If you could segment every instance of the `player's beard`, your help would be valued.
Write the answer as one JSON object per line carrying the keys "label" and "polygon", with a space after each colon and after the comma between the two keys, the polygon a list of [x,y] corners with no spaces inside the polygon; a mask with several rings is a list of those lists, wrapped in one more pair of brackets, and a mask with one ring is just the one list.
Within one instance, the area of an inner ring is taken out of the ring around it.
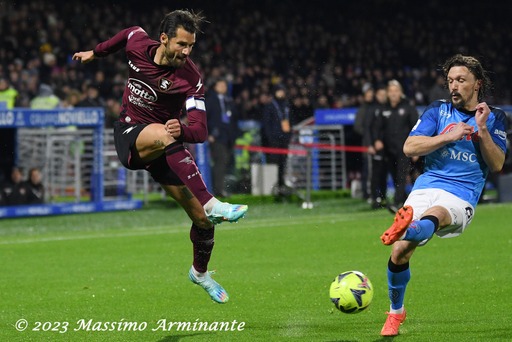
{"label": "player's beard", "polygon": [[[474,110],[474,108],[466,108],[467,105],[472,103],[475,97],[479,95],[475,92],[472,92],[465,98],[461,93],[454,91],[451,94],[450,98],[451,102],[455,108],[459,110],[463,109],[468,110]],[[458,100],[454,103],[453,95],[457,96]],[[478,104],[478,100],[477,98],[477,102]]]}
{"label": "player's beard", "polygon": [[175,53],[170,60],[170,65],[176,68],[180,68],[181,67],[185,64],[186,58],[187,57],[182,56],[178,56],[178,53]]}
{"label": "player's beard", "polygon": [[[452,92],[450,95],[450,99],[452,104],[455,108],[459,110],[464,108],[467,102],[460,93],[456,92]],[[458,100],[456,101],[455,102],[453,97],[454,95],[458,97]]]}
{"label": "player's beard", "polygon": [[180,68],[181,67],[185,64],[186,60],[186,55],[180,56],[178,52],[173,52],[169,50],[166,48],[164,51],[164,58],[166,62],[165,64],[172,67],[176,68]]}

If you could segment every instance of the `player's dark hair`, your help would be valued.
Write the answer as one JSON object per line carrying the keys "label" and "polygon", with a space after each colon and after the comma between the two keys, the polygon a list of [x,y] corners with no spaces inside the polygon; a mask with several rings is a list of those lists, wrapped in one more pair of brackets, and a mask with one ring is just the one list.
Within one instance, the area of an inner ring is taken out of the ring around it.
{"label": "player's dark hair", "polygon": [[474,75],[476,79],[481,81],[481,85],[479,89],[478,96],[478,100],[482,101],[484,97],[488,94],[492,86],[492,84],[487,72],[484,69],[479,61],[475,57],[469,56],[465,56],[461,54],[456,54],[448,59],[443,65],[442,68],[446,78],[449,71],[452,67],[457,66],[463,66],[467,67],[470,72]]}
{"label": "player's dark hair", "polygon": [[188,10],[175,10],[165,15],[163,19],[160,24],[159,32],[167,34],[168,37],[171,38],[175,37],[177,33],[177,29],[181,27],[187,31],[187,32],[194,33],[202,32],[200,26],[204,19],[200,11],[198,14]]}

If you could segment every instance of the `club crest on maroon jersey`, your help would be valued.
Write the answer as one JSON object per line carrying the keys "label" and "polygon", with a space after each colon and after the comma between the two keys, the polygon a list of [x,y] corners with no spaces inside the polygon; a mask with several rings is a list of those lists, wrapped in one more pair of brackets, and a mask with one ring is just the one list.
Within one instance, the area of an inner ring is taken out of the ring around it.
{"label": "club crest on maroon jersey", "polygon": [[159,82],[159,87],[162,91],[166,91],[170,89],[172,85],[172,82],[164,78],[161,78]]}

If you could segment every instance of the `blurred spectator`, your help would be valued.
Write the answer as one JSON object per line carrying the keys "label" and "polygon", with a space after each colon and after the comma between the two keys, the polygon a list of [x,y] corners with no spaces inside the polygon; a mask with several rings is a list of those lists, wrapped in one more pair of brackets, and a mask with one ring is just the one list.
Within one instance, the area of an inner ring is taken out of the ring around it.
{"label": "blurred spectator", "polygon": [[[279,84],[275,86],[271,100],[263,108],[262,121],[261,119],[262,129],[262,140],[263,146],[272,148],[287,149],[289,145],[291,137],[290,116],[290,108],[284,86]],[[278,196],[287,193],[285,185],[285,175],[287,159],[287,153],[266,153],[266,160],[268,164],[277,164],[278,168],[278,181],[276,186]]]}
{"label": "blurred spectator", "polygon": [[76,104],[76,107],[103,107],[105,104],[104,100],[100,97],[98,87],[96,84],[90,83],[86,85],[86,87],[84,97],[81,101]]}
{"label": "blurred spectator", "polygon": [[41,48],[43,53],[41,58],[42,62],[39,67],[39,80],[44,84],[51,84],[52,80],[53,73],[58,69],[57,60],[55,54],[51,52],[51,46],[47,44],[43,44]]}
{"label": "blurred spectator", "polygon": [[353,130],[362,137],[361,145],[368,148],[368,152],[363,154],[361,177],[361,188],[364,200],[370,198],[371,192],[371,186],[368,185],[371,177],[371,164],[372,158],[375,153],[375,149],[373,147],[372,128],[373,120],[375,114],[376,106],[374,96],[375,92],[373,86],[367,82],[363,87],[362,90],[364,101],[362,105],[358,109],[356,113],[356,117]]}
{"label": "blurred spectator", "polygon": [[0,77],[0,103],[5,102],[7,110],[15,107],[17,96],[18,98],[18,92],[10,83],[8,79],[4,77]]}
{"label": "blurred spectator", "polygon": [[62,100],[61,105],[62,108],[71,109],[75,108],[77,105],[81,100],[81,92],[75,89],[70,89],[65,96],[66,97]]}
{"label": "blurred spectator", "polygon": [[450,94],[446,86],[446,81],[443,75],[440,74],[435,77],[435,81],[434,83],[429,90],[428,95],[428,103],[432,102],[436,100],[445,99],[449,99],[450,95]]}
{"label": "blurred spectator", "polygon": [[4,183],[1,189],[3,194],[4,204],[8,206],[27,204],[28,189],[23,181],[23,177],[22,170],[18,167],[13,167],[11,171],[11,176],[9,180]]}
{"label": "blurred spectator", "polygon": [[406,184],[407,176],[411,168],[411,160],[407,158],[403,152],[403,146],[412,128],[416,123],[418,119],[418,113],[415,107],[411,105],[403,93],[403,89],[400,83],[396,80],[390,80],[387,86],[388,103],[381,109],[375,119],[374,134],[376,138],[375,147],[376,151],[383,151],[387,173],[391,174],[395,189],[394,198],[393,203],[388,205],[389,210],[395,211],[402,206],[406,198]]}
{"label": "blurred spectator", "polygon": [[208,131],[208,140],[210,149],[212,166],[213,195],[225,197],[228,195],[225,182],[229,167],[233,165],[234,151],[234,147],[235,141],[240,134],[238,127],[238,114],[232,98],[228,95],[228,85],[226,80],[222,79],[217,79],[212,88],[205,96]]}
{"label": "blurred spectator", "polygon": [[113,84],[106,77],[104,70],[98,70],[95,74],[93,83],[98,91],[98,97],[99,99],[103,99],[107,98],[112,95],[112,90]]}
{"label": "blurred spectator", "polygon": [[3,183],[0,187],[0,207],[6,205],[6,201],[3,187]]}
{"label": "blurred spectator", "polygon": [[291,113],[290,118],[290,122],[292,127],[296,125],[313,116],[314,116],[314,108],[311,103],[309,97],[304,95],[300,95],[293,98],[291,102],[290,111]]}
{"label": "blurred spectator", "polygon": [[317,99],[315,106],[316,109],[327,109],[331,107],[329,103],[329,100],[327,96],[325,95],[320,95]]}
{"label": "blurred spectator", "polygon": [[28,178],[25,184],[27,192],[26,204],[40,204],[44,203],[44,198],[45,194],[44,187],[42,183],[42,176],[41,172],[39,168],[31,168],[29,171]]}
{"label": "blurred spectator", "polygon": [[119,119],[119,115],[121,111],[121,101],[116,99],[108,98],[105,104],[105,127],[108,128],[113,128],[114,126],[114,122]]}
{"label": "blurred spectator", "polygon": [[51,86],[46,84],[41,84],[39,88],[39,92],[37,96],[33,98],[30,102],[30,109],[53,109],[58,107],[60,103],[60,99],[55,95]]}
{"label": "blurred spectator", "polygon": [[6,205],[6,200],[4,190],[4,186],[6,182],[4,173],[0,171],[0,206],[2,206]]}
{"label": "blurred spectator", "polygon": [[376,121],[375,119],[380,113],[388,101],[386,85],[379,85],[375,92],[375,106],[371,126],[371,135],[370,133],[372,150],[371,173],[371,205],[373,209],[378,209],[387,205],[387,171],[384,158],[384,150],[376,150],[376,142],[377,138],[374,132]]}
{"label": "blurred spectator", "polygon": [[[17,128],[2,128],[0,136],[0,148],[1,152],[0,165],[0,176],[7,175],[11,168],[14,162]],[[10,83],[6,77],[0,77],[0,110],[5,109],[11,109],[16,106],[19,93]],[[0,206],[4,200],[0,197]],[[0,179],[0,182],[4,179]]]}
{"label": "blurred spectator", "polygon": [[234,99],[236,107],[237,107],[240,113],[239,120],[258,120],[260,114],[258,110],[258,104],[257,106],[258,99],[251,97],[251,92],[247,89],[243,89],[240,93],[238,97]]}

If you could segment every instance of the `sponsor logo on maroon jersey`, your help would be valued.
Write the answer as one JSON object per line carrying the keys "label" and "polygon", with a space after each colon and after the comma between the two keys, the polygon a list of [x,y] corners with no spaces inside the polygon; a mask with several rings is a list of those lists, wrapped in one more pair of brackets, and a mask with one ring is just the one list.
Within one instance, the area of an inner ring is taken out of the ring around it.
{"label": "sponsor logo on maroon jersey", "polygon": [[196,93],[200,90],[203,85],[202,82],[201,78],[200,78],[197,83],[196,86]]}
{"label": "sponsor logo on maroon jersey", "polygon": [[127,87],[131,93],[128,96],[128,100],[133,104],[137,106],[153,110],[152,104],[158,100],[158,96],[156,92],[147,84],[137,79],[133,78],[129,78],[127,83]]}
{"label": "sponsor logo on maroon jersey", "polygon": [[183,159],[179,161],[179,163],[192,164],[194,162],[192,158],[188,156]]}
{"label": "sponsor logo on maroon jersey", "polygon": [[133,64],[129,59],[128,62],[129,65],[134,71],[139,72],[140,72],[140,69]]}

